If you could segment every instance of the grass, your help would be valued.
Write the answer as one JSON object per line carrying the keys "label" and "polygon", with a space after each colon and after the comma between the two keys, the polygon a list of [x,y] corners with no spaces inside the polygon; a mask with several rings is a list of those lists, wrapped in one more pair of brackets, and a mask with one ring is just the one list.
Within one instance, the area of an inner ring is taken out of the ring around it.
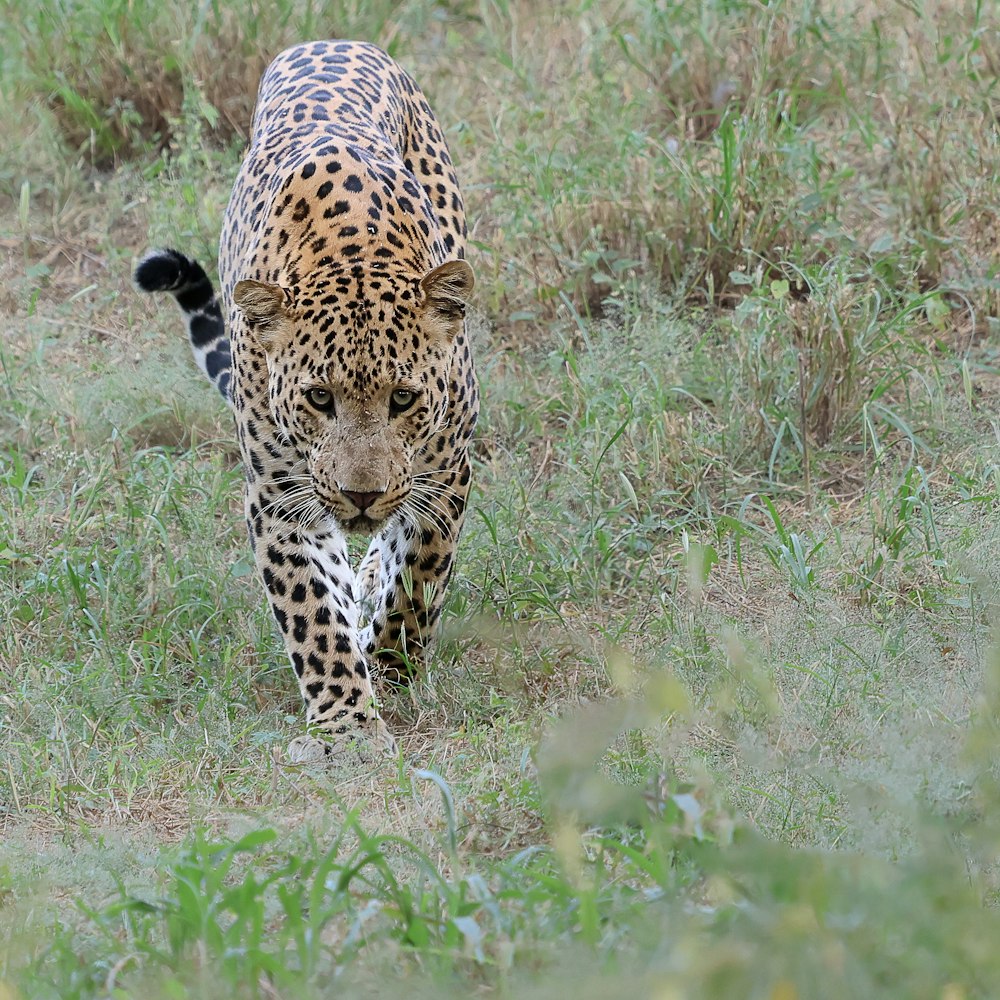
{"label": "grass", "polygon": [[[699,4],[456,2],[235,4],[41,0],[30,9],[8,3],[0,20],[0,122],[16,140],[0,152],[0,799],[0,997],[549,996],[566,991],[688,997],[990,997],[996,985],[999,662],[996,655],[998,450],[998,17],[991,4],[951,0],[900,5],[717,1]],[[261,67],[284,44],[324,33],[376,40],[414,71],[446,125],[469,204],[478,292],[474,331],[486,401],[476,452],[476,491],[439,646],[424,679],[386,705],[401,753],[368,769],[293,769],[282,757],[301,708],[248,559],[231,425],[210,388],[197,380],[174,314],[137,297],[127,280],[134,256],[148,245],[177,244],[211,263]]]}

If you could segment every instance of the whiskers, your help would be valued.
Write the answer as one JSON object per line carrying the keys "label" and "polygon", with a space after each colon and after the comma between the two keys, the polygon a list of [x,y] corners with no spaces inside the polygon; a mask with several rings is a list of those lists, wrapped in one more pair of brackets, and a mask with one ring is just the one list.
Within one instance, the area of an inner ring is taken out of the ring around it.
{"label": "whiskers", "polygon": [[293,484],[291,488],[284,490],[262,507],[261,514],[280,510],[285,517],[298,522],[304,526],[310,526],[331,516],[330,512],[321,502],[316,495],[311,475],[283,475],[278,482]]}
{"label": "whiskers", "polygon": [[[413,475],[409,495],[389,517],[396,516],[419,532],[430,525],[445,538],[454,537],[455,501],[464,506],[465,494],[435,479],[432,472],[423,472]],[[284,518],[296,521],[306,528],[338,516],[317,495],[314,480],[308,473],[291,475],[281,474],[272,481],[271,488],[286,487],[262,506],[261,513],[277,513]]]}
{"label": "whiskers", "polygon": [[432,478],[433,472],[416,473],[412,478],[411,491],[399,509],[399,514],[411,523],[419,531],[427,524],[432,525],[444,538],[452,537],[455,517],[454,510],[448,500],[454,498],[464,503],[464,495],[453,488]]}

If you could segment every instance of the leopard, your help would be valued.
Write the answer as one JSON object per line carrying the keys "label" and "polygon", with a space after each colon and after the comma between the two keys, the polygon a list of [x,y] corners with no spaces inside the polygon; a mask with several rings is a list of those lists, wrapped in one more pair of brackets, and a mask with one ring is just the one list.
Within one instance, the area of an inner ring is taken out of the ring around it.
{"label": "leopard", "polygon": [[[468,235],[463,198],[442,126],[415,80],[383,50],[367,41],[321,40],[294,45],[273,58],[260,80],[248,143],[223,217],[218,256],[218,292],[201,263],[172,248],[148,250],[135,264],[133,280],[142,292],[171,294],[183,315],[194,360],[232,410],[245,479],[244,510],[254,562],[304,701],[306,729],[289,747],[293,760],[307,761],[341,755],[344,742],[394,746],[380,707],[380,695],[424,670],[442,614],[472,483],[471,450],[481,402],[466,317],[475,279],[465,254]],[[355,570],[348,546],[352,534],[371,538]]]}

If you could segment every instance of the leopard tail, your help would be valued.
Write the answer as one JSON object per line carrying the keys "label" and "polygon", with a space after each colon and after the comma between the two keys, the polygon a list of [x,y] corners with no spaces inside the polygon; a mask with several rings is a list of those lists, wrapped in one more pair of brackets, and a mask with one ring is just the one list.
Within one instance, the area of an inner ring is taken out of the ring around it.
{"label": "leopard tail", "polygon": [[138,289],[148,293],[167,292],[173,295],[185,317],[191,347],[197,364],[227,402],[231,406],[231,357],[230,344],[219,302],[211,282],[201,265],[172,249],[154,249],[147,252],[137,263],[133,276]]}

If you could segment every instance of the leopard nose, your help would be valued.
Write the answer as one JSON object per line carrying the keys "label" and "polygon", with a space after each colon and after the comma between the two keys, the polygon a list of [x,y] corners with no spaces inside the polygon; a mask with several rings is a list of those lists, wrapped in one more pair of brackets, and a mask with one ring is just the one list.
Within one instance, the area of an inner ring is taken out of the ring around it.
{"label": "leopard nose", "polygon": [[377,500],[384,495],[384,491],[376,491],[364,492],[345,489],[341,489],[341,493],[362,512],[366,510]]}

